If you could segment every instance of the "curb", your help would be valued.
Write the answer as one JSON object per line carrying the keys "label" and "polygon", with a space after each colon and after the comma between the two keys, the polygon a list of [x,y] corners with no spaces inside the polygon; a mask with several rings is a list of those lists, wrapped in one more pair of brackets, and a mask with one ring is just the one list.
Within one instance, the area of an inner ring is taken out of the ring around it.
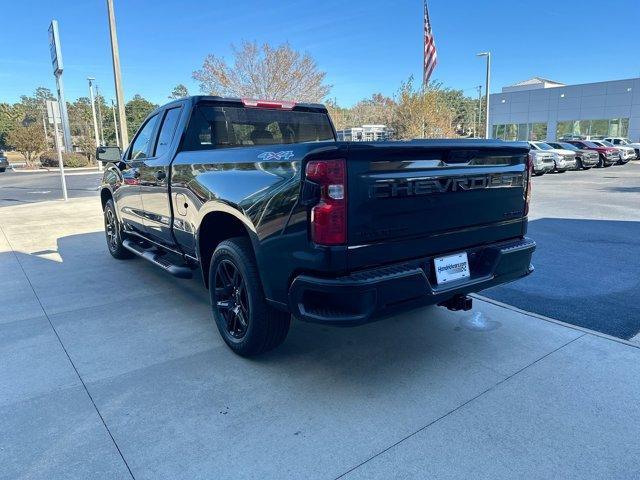
{"label": "curb", "polygon": [[533,312],[527,311],[511,305],[486,297],[482,295],[473,293],[471,296],[480,300],[511,311],[532,317],[578,331],[612,341],[636,348],[640,350],[640,344],[632,342],[600,332],[568,323]]}

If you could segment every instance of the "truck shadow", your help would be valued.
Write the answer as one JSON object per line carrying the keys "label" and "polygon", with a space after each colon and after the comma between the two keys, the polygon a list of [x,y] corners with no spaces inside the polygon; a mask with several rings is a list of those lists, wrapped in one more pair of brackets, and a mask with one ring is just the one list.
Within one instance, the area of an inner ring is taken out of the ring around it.
{"label": "truck shadow", "polygon": [[[293,321],[288,338],[280,348],[254,359],[244,360],[234,356],[223,344],[209,309],[209,295],[202,283],[199,270],[190,281],[177,279],[139,258],[118,262],[107,253],[103,232],[59,237],[56,247],[27,252],[0,252],[0,266],[17,259],[29,280],[47,314],[65,325],[75,322],[77,326],[61,334],[63,342],[77,342],[86,336],[96,343],[96,348],[107,348],[106,342],[113,342],[109,349],[119,350],[121,343],[132,342],[131,330],[138,336],[141,350],[151,343],[163,344],[163,351],[169,351],[191,334],[196,351],[203,344],[211,349],[212,363],[235,361],[248,362],[256,367],[296,362],[328,370],[355,380],[361,375],[378,374],[381,381],[388,381],[388,376],[414,367],[430,356],[436,364],[464,358],[474,342],[482,342],[482,334],[460,328],[461,320],[470,316],[472,312],[453,313],[439,307],[429,307],[355,328],[338,328]],[[158,326],[153,324],[162,315],[162,333],[156,338]],[[76,353],[71,348],[70,355],[89,354],[91,349]],[[126,331],[120,331],[124,317],[127,322]],[[171,316],[160,314],[167,311],[174,312]],[[121,311],[120,315],[114,315],[114,310]]]}

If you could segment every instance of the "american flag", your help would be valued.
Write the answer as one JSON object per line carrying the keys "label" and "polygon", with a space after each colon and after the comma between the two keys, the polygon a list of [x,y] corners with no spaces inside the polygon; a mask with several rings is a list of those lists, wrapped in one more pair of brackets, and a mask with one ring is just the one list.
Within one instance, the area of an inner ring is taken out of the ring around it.
{"label": "american flag", "polygon": [[423,85],[426,86],[433,71],[437,63],[437,55],[434,37],[432,32],[426,0],[425,0],[424,5],[424,54],[423,77]]}

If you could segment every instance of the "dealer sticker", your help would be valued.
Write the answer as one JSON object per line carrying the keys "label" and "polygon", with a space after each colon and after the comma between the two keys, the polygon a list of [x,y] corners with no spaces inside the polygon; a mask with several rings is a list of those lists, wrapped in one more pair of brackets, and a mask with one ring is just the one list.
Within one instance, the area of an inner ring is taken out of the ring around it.
{"label": "dealer sticker", "polygon": [[446,283],[470,277],[470,273],[468,263],[468,258],[466,252],[456,254],[443,257],[435,258],[434,261],[437,283],[440,284]]}

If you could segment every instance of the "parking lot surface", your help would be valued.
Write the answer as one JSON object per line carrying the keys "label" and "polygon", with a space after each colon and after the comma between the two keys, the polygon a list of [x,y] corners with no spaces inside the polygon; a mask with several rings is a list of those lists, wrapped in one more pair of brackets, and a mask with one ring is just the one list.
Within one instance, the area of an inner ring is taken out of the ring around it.
{"label": "parking lot surface", "polygon": [[0,208],[0,423],[0,478],[189,478],[322,478],[632,478],[638,476],[640,405],[640,348],[477,300],[473,311],[454,313],[434,306],[358,328],[336,329],[295,322],[284,346],[252,361],[235,356],[220,340],[209,311],[206,291],[197,280],[173,279],[143,260],[116,261],[107,254],[98,199],[82,198]]}
{"label": "parking lot surface", "polygon": [[534,274],[523,280],[485,291],[483,295],[544,315],[625,339],[631,338],[640,331],[640,306],[636,300],[640,297],[640,199],[640,161],[634,161],[625,165],[587,171],[550,174],[534,178],[529,227],[529,234],[539,244],[533,260],[536,270]]}
{"label": "parking lot surface", "polygon": [[[48,172],[15,172],[8,170],[0,175],[0,207],[11,205],[61,199],[63,195],[59,170],[52,170]],[[93,171],[81,170],[77,171],[69,170],[66,176],[68,196],[74,198],[94,196],[98,195],[98,187],[103,174]]]}

